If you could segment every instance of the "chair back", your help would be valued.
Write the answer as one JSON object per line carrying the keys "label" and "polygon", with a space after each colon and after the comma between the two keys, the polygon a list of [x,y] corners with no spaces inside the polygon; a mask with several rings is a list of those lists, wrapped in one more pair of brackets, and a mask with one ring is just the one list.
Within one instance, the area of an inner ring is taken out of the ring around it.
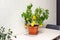
{"label": "chair back", "polygon": [[54,29],[59,30],[59,26],[50,24],[47,24],[46,28]]}

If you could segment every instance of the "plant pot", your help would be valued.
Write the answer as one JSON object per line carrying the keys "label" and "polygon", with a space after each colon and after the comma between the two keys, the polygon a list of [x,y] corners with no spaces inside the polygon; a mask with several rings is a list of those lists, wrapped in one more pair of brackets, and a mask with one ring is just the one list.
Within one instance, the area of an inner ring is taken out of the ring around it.
{"label": "plant pot", "polygon": [[34,35],[38,34],[38,25],[34,25],[33,28],[30,24],[28,27],[28,33],[32,35]]}

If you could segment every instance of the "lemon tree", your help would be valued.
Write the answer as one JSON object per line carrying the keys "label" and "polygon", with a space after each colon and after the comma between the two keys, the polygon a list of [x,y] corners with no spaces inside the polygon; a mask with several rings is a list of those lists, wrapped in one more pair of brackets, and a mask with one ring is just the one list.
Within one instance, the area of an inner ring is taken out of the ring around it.
{"label": "lemon tree", "polygon": [[31,26],[38,25],[42,26],[45,19],[46,20],[47,20],[49,16],[48,17],[49,11],[47,8],[46,10],[42,8],[38,7],[38,9],[37,7],[33,13],[32,10],[33,5],[31,3],[29,6],[28,4],[26,11],[21,14],[25,21],[25,25],[30,24]]}

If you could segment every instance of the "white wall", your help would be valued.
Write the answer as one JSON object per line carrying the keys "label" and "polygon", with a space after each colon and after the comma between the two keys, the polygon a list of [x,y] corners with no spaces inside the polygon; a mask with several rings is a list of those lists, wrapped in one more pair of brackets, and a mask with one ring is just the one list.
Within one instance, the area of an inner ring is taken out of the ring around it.
{"label": "white wall", "polygon": [[25,32],[24,25],[24,21],[21,16],[21,14],[24,10],[25,11],[27,4],[28,6],[31,2],[33,4],[33,8],[32,8],[34,12],[34,10],[35,8],[40,6],[40,7],[45,9],[49,9],[49,14],[50,12],[49,17],[49,19],[43,23],[46,24],[56,24],[56,0],[0,0],[0,26],[2,26],[2,25],[6,27],[7,28],[8,27],[12,28],[13,31],[14,29],[15,34],[20,34]]}

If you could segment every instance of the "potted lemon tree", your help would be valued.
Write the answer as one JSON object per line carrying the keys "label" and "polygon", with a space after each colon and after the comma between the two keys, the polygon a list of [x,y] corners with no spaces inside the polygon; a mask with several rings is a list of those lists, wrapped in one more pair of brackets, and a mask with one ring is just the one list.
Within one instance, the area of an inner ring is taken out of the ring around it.
{"label": "potted lemon tree", "polygon": [[26,11],[21,14],[24,19],[26,27],[27,26],[29,33],[30,34],[35,35],[33,34],[38,34],[38,29],[39,25],[41,27],[43,24],[44,20],[47,20],[48,19],[48,15],[49,13],[48,9],[44,10],[46,9],[40,8],[40,7],[35,9],[34,14],[32,11],[32,7],[33,5],[31,3],[29,6],[28,4]]}

